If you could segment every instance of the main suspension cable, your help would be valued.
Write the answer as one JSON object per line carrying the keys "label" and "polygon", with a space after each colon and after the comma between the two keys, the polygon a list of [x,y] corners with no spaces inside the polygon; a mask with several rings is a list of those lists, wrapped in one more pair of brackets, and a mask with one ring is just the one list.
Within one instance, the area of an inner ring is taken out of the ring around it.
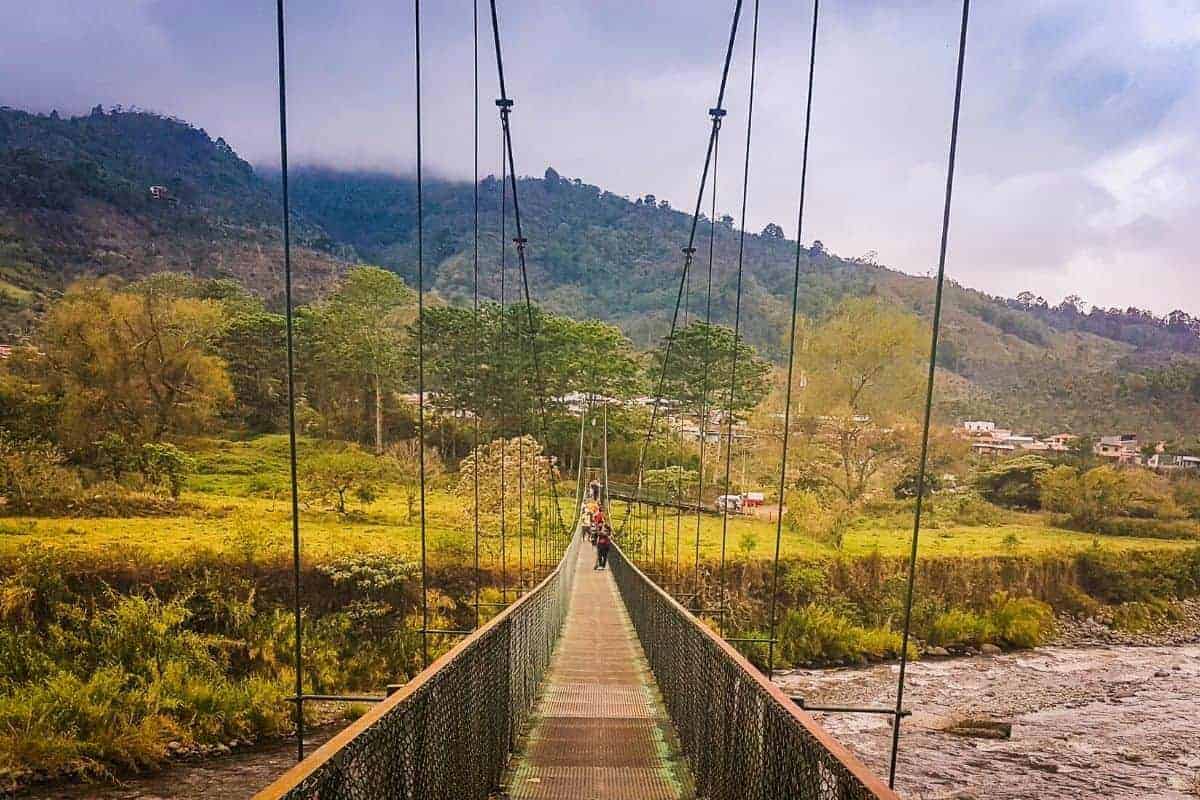
{"label": "main suspension cable", "polygon": [[[506,479],[508,403],[510,381],[506,380],[501,388],[499,399],[498,420],[501,447],[500,458],[500,546],[501,602],[507,603],[507,483]],[[499,300],[499,322],[497,347],[501,366],[506,365],[506,325],[507,319],[506,294],[506,254],[507,244],[506,233],[507,211],[507,162],[504,156],[504,144],[501,140],[501,196],[500,219]]]}
{"label": "main suspension cable", "polygon": [[895,708],[893,715],[892,743],[889,768],[889,787],[894,788],[897,766],[898,750],[907,662],[907,650],[910,638],[916,564],[925,487],[939,333],[940,329],[948,238],[961,104],[969,14],[969,0],[963,0],[954,98],[939,254],[923,422],[921,449],[917,479],[916,505],[907,580],[904,622]]}
{"label": "main suspension cable", "polygon": [[743,285],[743,261],[745,244],[752,129],[756,78],[757,48],[760,0],[755,0],[752,33],[745,150],[736,279],[733,348],[730,367],[731,373],[726,415],[727,434],[724,485],[725,501],[722,505],[722,527],[719,569],[720,601],[721,610],[718,623],[723,635],[727,610],[726,563],[729,511],[734,423],[734,406],[738,377],[740,334],[740,319]]}
{"label": "main suspension cable", "polygon": [[286,351],[286,375],[287,393],[292,542],[293,546],[294,654],[297,743],[297,759],[304,760],[303,664],[301,590],[301,548],[299,518],[298,464],[297,449],[293,288],[291,255],[289,173],[288,154],[285,28],[284,0],[277,0],[276,5],[280,150],[285,301]]}
{"label": "main suspension cable", "polygon": [[[517,176],[513,151],[510,118],[513,102],[508,96],[505,79],[496,0],[490,0],[490,4],[500,93],[500,97],[496,102],[500,112],[504,148],[506,153],[513,198],[515,241],[521,273],[535,383],[535,391],[540,407],[540,418],[542,438],[546,448],[550,447],[547,404],[537,337],[538,331],[535,321],[526,260],[526,240],[524,236],[520,212]],[[552,479],[550,483],[552,493],[554,514],[559,527],[563,527],[556,483]]]}
{"label": "main suspension cable", "polygon": [[[695,238],[719,126],[719,117],[710,113],[712,124],[694,210],[691,221],[687,245],[681,248],[684,258],[670,329],[667,337],[662,367],[653,401],[651,415],[638,457],[635,501],[640,500],[646,454],[656,423],[679,319],[680,308],[695,252]],[[717,98],[714,110],[722,110],[743,0],[736,0]],[[633,502],[628,507],[619,528],[623,531],[633,507]]]}
{"label": "main suspension cable", "polygon": [[801,175],[792,294],[791,313],[783,422],[783,441],[780,471],[778,509],[774,553],[774,562],[770,598],[768,652],[768,677],[773,676],[773,670],[776,634],[779,564],[787,475],[787,459],[791,428],[792,391],[796,343],[796,330],[801,264],[802,239],[806,193],[807,176],[819,11],[819,0],[814,0],[807,95],[802,153]]}

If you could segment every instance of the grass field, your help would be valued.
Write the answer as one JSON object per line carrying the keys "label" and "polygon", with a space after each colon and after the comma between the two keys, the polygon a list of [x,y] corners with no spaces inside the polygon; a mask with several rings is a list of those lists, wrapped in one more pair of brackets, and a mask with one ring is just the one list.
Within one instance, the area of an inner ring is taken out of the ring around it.
{"label": "grass field", "polygon": [[[932,523],[938,527],[923,528],[920,541],[920,555],[924,557],[1012,554],[1030,555],[1092,548],[1098,540],[1104,547],[1116,550],[1181,549],[1196,546],[1195,541],[1187,541],[1085,534],[1051,527],[1041,514],[1007,514],[1005,522],[995,525],[952,525],[942,521]],[[846,532],[841,553],[850,556],[865,555],[877,551],[884,556],[905,556],[909,552],[912,532],[911,519],[904,525],[892,520],[859,520]],[[746,517],[730,517],[725,538],[728,558],[732,558],[744,552],[757,559],[773,557],[776,532],[776,522]],[[833,555],[838,552],[831,546],[790,530],[784,523],[780,546],[782,557]],[[700,549],[702,558],[716,558],[720,555],[723,521],[718,514],[702,514],[700,518]],[[674,557],[676,538],[676,513],[672,510],[657,522],[660,541],[665,538],[665,551],[669,559]],[[696,513],[683,513],[679,522],[680,544],[683,553],[694,553],[696,530]],[[642,515],[636,522],[638,530],[648,530],[656,524],[650,515]],[[625,512],[624,504],[617,506],[615,517],[619,522]],[[626,530],[632,530],[632,520]]]}
{"label": "grass field", "polygon": [[[290,502],[287,484],[287,442],[283,436],[265,436],[246,441],[196,440],[185,443],[196,459],[196,473],[188,480],[181,513],[170,516],[114,518],[62,517],[9,517],[0,519],[0,555],[14,552],[33,542],[80,550],[135,547],[164,562],[187,557],[197,551],[234,551],[269,560],[291,552]],[[1184,549],[1195,542],[1092,535],[1050,527],[1042,515],[1006,513],[1001,525],[954,525],[935,517],[922,532],[920,553],[924,557],[1035,554],[1091,548],[1098,541],[1112,550]],[[346,553],[385,552],[416,560],[421,550],[418,516],[409,514],[405,493],[393,486],[371,503],[355,503],[345,516],[306,501],[301,512],[302,553],[307,560],[320,561]],[[427,494],[427,542],[431,561],[447,565],[473,560],[473,516],[469,498],[456,497],[443,478]],[[842,552],[846,555],[907,555],[912,523],[903,513],[888,518],[858,520],[845,534]],[[674,559],[677,536],[682,554],[694,554],[696,515],[668,510],[655,519],[646,513],[624,524],[624,539],[653,527],[667,558]],[[765,519],[730,517],[726,539],[727,558],[769,559],[773,556],[776,524]],[[524,533],[518,537],[515,513],[510,516],[505,551],[508,568],[533,562],[532,522],[526,517]],[[833,547],[792,531],[784,524],[781,542],[782,557],[818,557],[836,554]],[[720,558],[723,520],[716,514],[700,516],[700,547],[702,559]],[[497,517],[484,515],[482,556],[486,563],[498,566],[500,546]],[[564,518],[571,518],[574,486],[564,482],[559,489]],[[300,468],[320,445],[310,440],[300,440]],[[613,516],[617,528],[625,517],[626,505],[617,503]]]}

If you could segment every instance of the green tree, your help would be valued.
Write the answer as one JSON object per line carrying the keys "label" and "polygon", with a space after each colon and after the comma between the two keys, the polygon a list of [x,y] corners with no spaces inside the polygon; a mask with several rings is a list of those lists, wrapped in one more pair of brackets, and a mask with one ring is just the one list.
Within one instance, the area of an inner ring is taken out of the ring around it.
{"label": "green tree", "polygon": [[217,348],[227,367],[239,417],[254,431],[267,431],[276,429],[286,413],[287,389],[285,380],[286,352],[286,323],[283,316],[260,310],[248,310],[232,317],[221,333]]}
{"label": "green tree", "polygon": [[1052,463],[1042,456],[1029,454],[997,462],[979,470],[975,477],[975,485],[985,499],[997,505],[1015,508],[1035,509],[1041,507],[1042,495],[1040,483],[1042,476],[1053,468]]}
{"label": "green tree", "polygon": [[[676,332],[668,361],[666,342],[652,354],[648,380],[656,389],[658,379],[662,377],[664,397],[680,403],[688,412],[698,414],[703,404],[711,410],[727,408],[730,404],[730,386],[733,385],[732,409],[735,414],[749,410],[758,404],[767,393],[770,367],[744,339],[739,341],[735,352],[733,330],[725,327],[696,321]],[[664,361],[668,365],[664,376],[662,375]]]}
{"label": "green tree", "polygon": [[403,376],[405,331],[415,309],[413,292],[392,272],[376,267],[356,267],[345,273],[333,295],[310,309],[304,318],[303,330],[311,356],[310,371],[316,381],[324,383],[326,394],[343,392],[347,386],[369,386],[373,401],[374,443],[376,454],[384,451],[384,410],[386,393],[395,389]]}
{"label": "green tree", "polygon": [[844,301],[830,318],[815,328],[803,322],[796,333],[797,353],[793,392],[798,406],[794,411],[800,443],[796,478],[800,485],[835,492],[847,513],[863,498],[877,474],[898,469],[910,459],[919,438],[916,431],[922,380],[926,367],[923,326],[918,318],[876,298],[855,298]]}
{"label": "green tree", "polygon": [[307,497],[319,502],[332,502],[335,510],[342,515],[348,511],[347,498],[355,498],[364,503],[369,503],[376,498],[389,477],[389,466],[385,460],[364,451],[356,445],[347,445],[337,450],[325,450],[304,459],[300,473]]}
{"label": "green tree", "polygon": [[119,290],[104,281],[88,281],[75,284],[49,310],[36,338],[42,355],[35,366],[43,388],[60,399],[59,440],[70,449],[87,450],[99,435],[112,430],[133,441],[155,441],[168,433],[189,432],[206,427],[233,397],[224,362],[211,351],[225,321],[221,306],[215,301],[179,297],[151,285]]}

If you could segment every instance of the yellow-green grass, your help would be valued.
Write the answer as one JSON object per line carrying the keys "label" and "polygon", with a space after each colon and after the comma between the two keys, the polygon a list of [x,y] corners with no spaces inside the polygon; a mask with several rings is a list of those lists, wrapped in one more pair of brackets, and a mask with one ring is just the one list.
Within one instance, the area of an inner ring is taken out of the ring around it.
{"label": "yellow-green grass", "polygon": [[[118,518],[56,517],[0,517],[0,556],[15,553],[34,542],[95,553],[130,547],[162,561],[189,558],[198,551],[229,552],[264,560],[280,558],[291,550],[290,496],[287,487],[287,439],[273,434],[243,441],[199,439],[182,443],[196,459],[196,469],[182,498],[186,510],[174,516]],[[315,502],[304,502],[300,522],[303,557],[315,563],[351,553],[392,553],[416,560],[420,553],[420,527],[417,515],[409,516],[407,499],[400,487],[392,487],[371,503],[350,501],[352,514],[340,515]],[[1041,514],[1004,514],[1004,524],[967,526],[938,521],[922,532],[920,554],[925,557],[949,556],[1022,555],[1083,550],[1098,541],[1109,550],[1181,549],[1196,546],[1196,542],[1096,535],[1052,528]],[[473,564],[473,518],[470,498],[454,495],[452,477],[443,479],[428,493],[426,537],[431,562],[446,566]],[[876,552],[889,556],[907,555],[912,525],[899,516],[858,521],[845,533],[842,552],[852,556]],[[728,519],[726,557],[768,559],[774,554],[775,522],[739,516]],[[530,519],[518,537],[515,512],[509,518],[505,563],[510,570],[535,561]],[[781,543],[782,557],[821,557],[836,553],[833,547],[791,530],[784,524]],[[704,559],[720,558],[722,517],[705,513],[700,518],[700,552]],[[485,566],[498,567],[500,544],[497,517],[484,515],[481,560]],[[660,518],[659,544],[668,559],[676,557],[676,514],[669,509]],[[694,554],[696,514],[682,513],[679,519],[680,556]],[[559,487],[563,518],[572,518],[574,485],[566,481]],[[328,445],[309,439],[300,440],[301,472],[307,456]],[[625,523],[623,537],[629,541],[634,528],[645,530],[653,524],[648,515]],[[615,527],[621,528],[627,506],[617,502],[613,513]]]}
{"label": "yellow-green grass", "polygon": [[[1028,555],[1089,549],[1099,540],[1102,547],[1113,550],[1184,549],[1197,546],[1195,541],[1096,535],[1053,528],[1040,514],[1011,514],[1003,525],[954,525],[939,521],[938,526],[922,529],[919,552],[922,557],[1009,555]],[[878,552],[885,556],[907,556],[911,545],[912,525],[898,525],[890,520],[859,520],[844,535],[842,553],[853,556]],[[754,541],[749,555],[755,559],[771,558],[774,552],[776,523],[765,519],[730,516],[725,538],[727,558],[740,557],[749,536]],[[837,552],[831,545],[790,530],[784,522],[780,545],[782,558],[831,556]],[[700,551],[702,559],[720,558],[723,519],[717,514],[702,514],[700,520]],[[696,531],[696,513],[681,514],[680,549],[684,555],[694,555]],[[665,523],[665,553],[668,559],[674,558],[676,542],[676,516],[673,510],[668,512]],[[652,517],[645,515],[636,519],[636,528],[639,532],[653,527]],[[614,516],[619,525],[626,509],[623,504],[617,506]],[[635,526],[632,520],[624,526],[627,540]],[[662,523],[658,522],[660,542],[664,539]]]}

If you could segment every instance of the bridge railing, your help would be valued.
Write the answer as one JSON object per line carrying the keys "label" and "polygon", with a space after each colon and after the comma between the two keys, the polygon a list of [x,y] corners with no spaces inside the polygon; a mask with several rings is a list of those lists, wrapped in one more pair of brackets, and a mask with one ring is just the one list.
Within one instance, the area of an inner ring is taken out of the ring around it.
{"label": "bridge railing", "polygon": [[458,800],[462,798],[488,799],[496,789],[520,729],[531,709],[568,610],[580,537],[574,534],[559,565],[536,587],[456,645],[396,692],[255,796],[255,800],[327,800],[385,798],[400,800]]}
{"label": "bridge railing", "polygon": [[856,800],[860,798],[897,799],[893,792],[723,639],[708,628],[630,562],[615,546],[609,563],[693,773],[697,797],[712,800]]}

